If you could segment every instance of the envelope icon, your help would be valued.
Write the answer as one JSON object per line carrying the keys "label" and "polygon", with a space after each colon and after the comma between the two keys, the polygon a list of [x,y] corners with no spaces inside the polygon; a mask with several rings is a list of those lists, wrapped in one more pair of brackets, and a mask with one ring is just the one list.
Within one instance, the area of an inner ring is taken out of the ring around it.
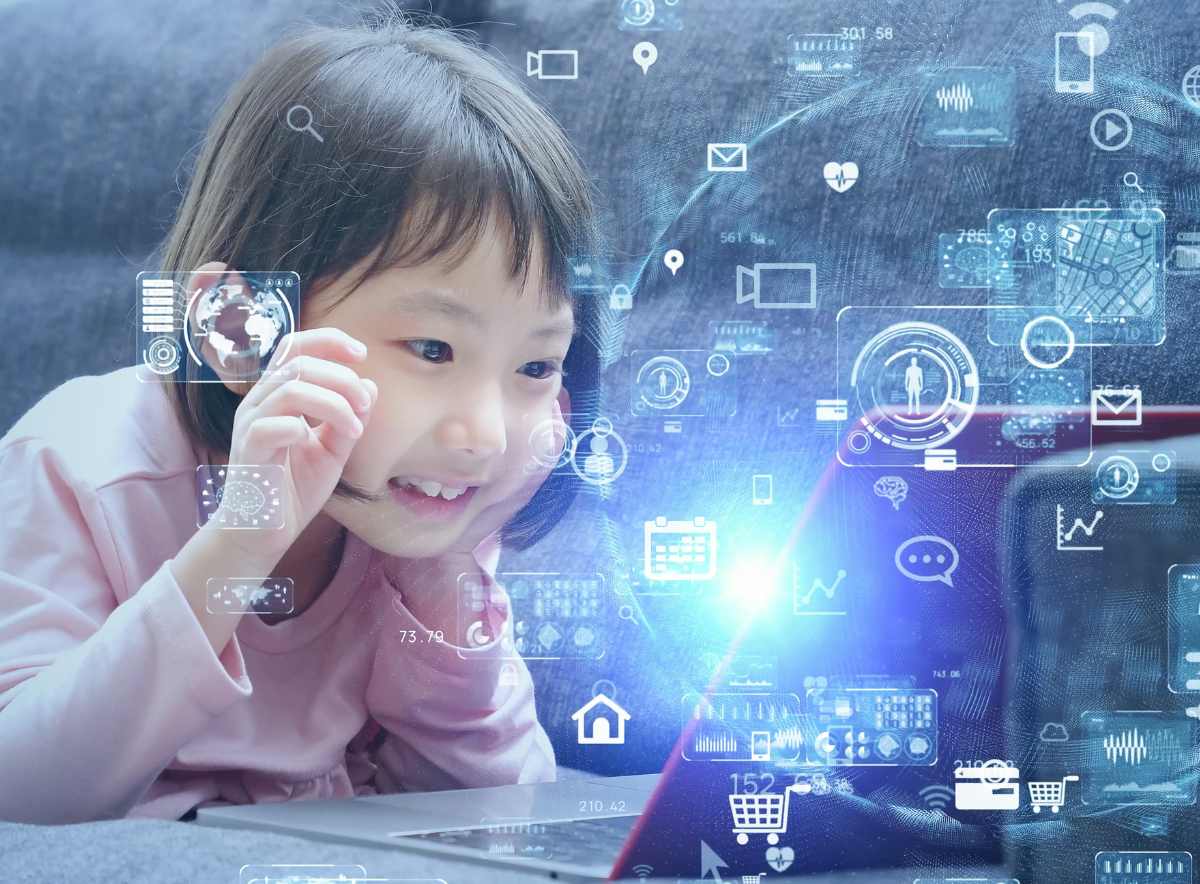
{"label": "envelope icon", "polygon": [[707,151],[707,167],[709,172],[743,172],[747,170],[747,145],[743,143],[709,143]]}
{"label": "envelope icon", "polygon": [[1135,388],[1103,388],[1091,390],[1091,424],[1096,425],[1123,426],[1140,426],[1142,422],[1142,390]]}

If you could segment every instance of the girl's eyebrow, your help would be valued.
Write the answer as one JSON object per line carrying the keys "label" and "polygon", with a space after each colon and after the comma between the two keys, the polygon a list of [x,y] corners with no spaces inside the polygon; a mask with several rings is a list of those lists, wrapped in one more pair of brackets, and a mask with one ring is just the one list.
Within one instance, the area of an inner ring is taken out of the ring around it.
{"label": "girl's eyebrow", "polygon": [[569,338],[573,337],[575,330],[575,324],[573,318],[569,319],[564,319],[555,321],[543,326],[531,333],[530,337],[534,339],[550,339],[562,337]]}
{"label": "girl's eyebrow", "polygon": [[[423,312],[440,314],[454,320],[463,322],[481,330],[486,328],[486,320],[477,312],[436,290],[423,289],[393,296],[387,303],[390,309],[408,312]],[[574,319],[572,317],[553,321],[535,330],[528,336],[532,339],[572,338],[575,331]]]}
{"label": "girl's eyebrow", "polygon": [[418,290],[418,291],[399,294],[389,299],[388,306],[393,309],[410,312],[423,312],[436,313],[481,329],[486,325],[484,318],[468,307],[455,301],[444,294],[435,290]]}

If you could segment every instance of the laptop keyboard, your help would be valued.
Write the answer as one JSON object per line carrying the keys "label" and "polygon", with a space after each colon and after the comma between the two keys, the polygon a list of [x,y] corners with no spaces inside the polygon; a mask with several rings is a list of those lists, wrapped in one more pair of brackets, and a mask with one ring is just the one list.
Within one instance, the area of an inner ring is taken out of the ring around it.
{"label": "laptop keyboard", "polygon": [[427,841],[476,851],[488,858],[526,857],[591,867],[611,867],[637,821],[637,816],[540,823],[513,822],[474,829],[461,829],[399,838]]}

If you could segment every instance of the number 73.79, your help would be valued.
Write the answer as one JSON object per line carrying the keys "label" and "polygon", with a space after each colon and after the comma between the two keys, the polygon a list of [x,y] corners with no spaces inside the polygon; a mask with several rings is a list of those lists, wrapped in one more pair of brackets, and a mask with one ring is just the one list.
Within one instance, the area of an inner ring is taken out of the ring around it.
{"label": "number 73.79", "polygon": [[418,638],[418,631],[412,630],[402,630],[400,633],[400,640],[402,643],[435,642],[440,643],[444,641],[443,635],[443,631],[427,631],[424,638]]}

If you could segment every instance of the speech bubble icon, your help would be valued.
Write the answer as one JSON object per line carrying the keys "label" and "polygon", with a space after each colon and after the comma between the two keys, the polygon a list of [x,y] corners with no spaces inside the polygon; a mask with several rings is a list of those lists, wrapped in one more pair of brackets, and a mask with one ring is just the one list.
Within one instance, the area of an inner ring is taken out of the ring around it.
{"label": "speech bubble icon", "polygon": [[928,535],[921,535],[906,540],[897,549],[895,555],[895,564],[900,572],[911,579],[921,582],[939,581],[953,587],[950,575],[959,565],[959,554],[953,544],[940,537]]}
{"label": "speech bubble icon", "polygon": [[908,494],[909,486],[903,478],[896,476],[884,476],[877,480],[873,486],[875,495],[890,500],[895,509],[899,511],[899,504],[905,500]]}

